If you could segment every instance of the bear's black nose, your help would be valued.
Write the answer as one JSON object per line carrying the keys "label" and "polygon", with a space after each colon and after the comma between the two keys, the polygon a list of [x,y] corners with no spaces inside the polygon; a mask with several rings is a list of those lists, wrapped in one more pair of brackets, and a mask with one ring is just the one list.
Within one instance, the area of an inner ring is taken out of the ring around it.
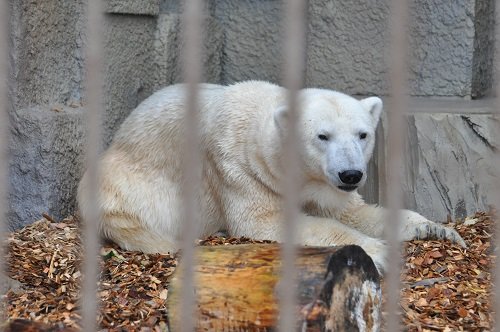
{"label": "bear's black nose", "polygon": [[341,181],[345,184],[351,185],[355,185],[361,181],[363,174],[361,171],[355,170],[346,170],[348,171],[343,171],[338,174]]}

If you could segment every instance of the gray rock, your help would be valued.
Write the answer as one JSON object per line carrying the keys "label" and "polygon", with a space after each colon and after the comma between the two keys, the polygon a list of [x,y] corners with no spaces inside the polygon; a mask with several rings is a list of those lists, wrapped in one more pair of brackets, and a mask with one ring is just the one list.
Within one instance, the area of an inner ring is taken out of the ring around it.
{"label": "gray rock", "polygon": [[472,96],[472,67],[474,55],[475,21],[483,18],[475,16],[475,0],[448,1],[439,3],[426,0],[417,0],[412,3],[410,38],[410,63],[411,75],[410,90],[413,95],[468,96]]}
{"label": "gray rock", "polygon": [[[154,43],[154,59],[153,82],[154,90],[157,90],[170,84],[182,82],[182,57],[180,56],[182,45],[182,39],[181,14],[168,12],[159,15],[158,20]],[[221,76],[221,64],[223,40],[223,32],[218,22],[210,16],[206,16],[203,25],[203,33],[202,66],[204,71],[202,75],[202,81],[216,83],[220,82]]]}
{"label": "gray rock", "polygon": [[389,10],[388,1],[353,1],[348,3],[341,1],[314,0],[309,2],[308,52],[307,61],[307,85],[335,89],[351,94],[369,95],[374,94],[384,94],[387,90],[387,68],[385,51],[388,47],[388,26]]}
{"label": "gray rock", "polygon": [[283,33],[281,28],[282,6],[282,1],[240,1],[222,0],[216,2],[215,15],[224,29],[224,47],[222,59],[222,74],[221,81],[225,83],[233,83],[238,81],[254,79],[266,80],[278,83],[281,77],[280,66],[282,59],[281,47]]}
{"label": "gray rock", "polygon": [[479,210],[488,210],[489,205],[494,203],[494,192],[495,186],[498,182],[497,166],[493,162],[495,154],[499,147],[500,131],[500,123],[493,115],[489,114],[416,114],[408,117],[408,134],[404,158],[405,164],[403,183],[404,200],[406,207],[416,210],[432,220],[445,221],[448,215],[454,218],[461,218],[470,215]]}
{"label": "gray rock", "polygon": [[11,291],[17,294],[21,292],[23,288],[22,287],[22,283],[14,279],[7,277],[3,280],[2,286],[1,284],[0,286],[0,290],[4,290]]}
{"label": "gray rock", "polygon": [[106,8],[107,13],[122,14],[148,15],[155,16],[159,14],[160,8],[160,0],[106,0],[105,2]]}
{"label": "gray rock", "polygon": [[179,45],[181,36],[179,32],[180,20],[180,15],[171,13],[165,14],[162,13],[158,16],[153,49],[154,55],[154,60],[153,64],[154,68],[153,75],[153,82],[154,90],[158,90],[163,87],[179,81],[180,79],[179,53]]}
{"label": "gray rock", "polygon": [[204,33],[203,44],[202,65],[204,70],[203,75],[203,81],[213,83],[220,83],[222,76],[222,58],[224,50],[224,33],[223,28],[216,18],[206,15],[203,28]]}
{"label": "gray rock", "polygon": [[37,107],[17,110],[11,113],[10,162],[9,176],[10,186],[8,199],[10,208],[8,212],[9,228],[13,230],[40,219],[41,214],[45,212],[57,219],[64,218],[75,211],[75,200],[77,185],[83,171],[86,138],[84,130],[85,126],[83,119],[84,110],[80,108],[74,108],[55,105],[51,107]]}
{"label": "gray rock", "polygon": [[154,48],[154,41],[156,26],[156,19],[150,16],[114,15],[107,15],[105,25],[105,72],[103,76],[105,80],[104,89],[105,102],[104,127],[104,142],[109,143],[114,133],[125,118],[139,103],[153,92]]}
{"label": "gray rock", "polygon": [[494,40],[495,29],[494,28],[494,18],[495,12],[493,0],[484,0],[480,1],[476,1],[475,12],[475,18],[474,23],[475,27],[474,50],[472,73],[472,97],[480,97],[484,95],[491,94],[491,89],[493,85],[494,77],[494,67],[493,58],[495,45]]}
{"label": "gray rock", "polygon": [[[491,88],[492,46],[491,0],[479,4],[474,0],[467,0],[439,3],[426,0],[412,2],[409,26],[410,90],[412,95],[451,96],[481,96]],[[389,1],[362,1],[348,2],[324,0],[309,0],[307,63],[306,77],[308,86],[331,88],[352,94],[388,94],[387,74],[390,66],[388,53],[389,45],[388,23],[390,18]],[[283,15],[281,1],[239,1],[221,0],[216,3],[215,16],[222,24],[225,34],[222,81],[228,83],[249,79],[262,79],[280,83],[283,57],[281,50],[283,35],[282,23]]]}
{"label": "gray rock", "polygon": [[86,0],[68,1],[47,0],[42,3],[34,0],[11,2],[11,24],[12,28],[11,41],[12,78],[10,83],[11,94],[15,107],[20,108],[57,103],[65,103],[80,102],[82,98],[84,75],[84,53],[83,49],[85,37],[86,11]]}

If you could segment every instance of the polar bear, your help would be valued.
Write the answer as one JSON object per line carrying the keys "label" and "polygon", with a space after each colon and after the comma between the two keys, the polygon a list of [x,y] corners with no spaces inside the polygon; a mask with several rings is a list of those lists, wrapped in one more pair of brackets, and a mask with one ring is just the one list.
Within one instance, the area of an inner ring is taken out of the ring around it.
{"label": "polar bear", "polygon": [[[283,196],[280,188],[284,167],[282,160],[281,141],[286,130],[287,90],[271,83],[256,81],[247,81],[228,86],[201,84],[199,88],[201,149],[202,153],[202,183],[199,199],[202,210],[198,236],[203,237],[225,229],[231,236],[280,241]],[[382,239],[385,217],[384,208],[366,204],[356,190],[366,182],[368,162],[374,147],[376,129],[383,107],[381,99],[374,97],[358,100],[342,93],[324,89],[307,88],[298,92],[302,109],[299,124],[303,147],[301,151],[301,168],[304,181],[301,190],[300,240],[303,245],[327,246],[351,244],[361,245],[372,258],[379,269],[383,270],[386,245]],[[140,104],[124,122],[116,134],[112,143],[100,160],[101,180],[99,191],[101,212],[100,231],[103,236],[115,242],[122,248],[150,253],[166,253],[178,250],[182,226],[181,168],[180,159],[183,134],[182,124],[186,88],[182,85],[173,85],[157,92]],[[402,210],[401,239],[428,238],[448,239],[465,246],[463,239],[454,230],[428,220],[415,212]],[[84,221],[91,207],[83,194],[88,181],[86,173],[79,184],[78,199],[81,214]]]}

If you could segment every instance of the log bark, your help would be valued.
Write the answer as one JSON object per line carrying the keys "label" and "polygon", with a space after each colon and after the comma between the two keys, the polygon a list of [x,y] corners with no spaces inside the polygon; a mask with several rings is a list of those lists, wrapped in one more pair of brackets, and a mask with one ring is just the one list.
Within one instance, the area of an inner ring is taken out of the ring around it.
{"label": "log bark", "polygon": [[[277,299],[281,261],[280,256],[280,248],[278,244],[251,244],[245,245],[202,247],[197,248],[197,264],[195,268],[196,297],[197,301],[195,311],[196,331],[270,331],[276,328],[279,307]],[[382,301],[379,275],[371,258],[358,246],[351,245],[339,247],[300,247],[296,263],[298,270],[298,305],[296,309],[297,331],[376,331],[380,329],[381,317],[380,309]],[[178,331],[181,323],[176,319],[182,282],[183,259],[171,282],[169,290],[168,308],[171,331]]]}

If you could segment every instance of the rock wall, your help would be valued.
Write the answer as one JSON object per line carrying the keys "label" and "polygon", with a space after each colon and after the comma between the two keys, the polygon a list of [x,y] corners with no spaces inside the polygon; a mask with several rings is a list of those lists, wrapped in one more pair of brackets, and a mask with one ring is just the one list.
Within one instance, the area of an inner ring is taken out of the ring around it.
{"label": "rock wall", "polygon": [[81,103],[84,79],[83,59],[84,57],[83,48],[85,41],[85,1],[64,1],[50,0],[44,1],[42,6],[37,0],[28,0],[26,1],[11,1],[11,55],[12,69],[10,85],[12,102],[17,109],[35,106],[59,103],[72,104]]}
{"label": "rock wall", "polygon": [[[469,0],[435,2],[426,0],[416,0],[412,3],[409,27],[410,40],[409,55],[411,94],[417,96],[458,96],[465,97],[485,95],[491,85],[491,75],[479,75],[491,69],[492,53],[490,49],[492,44],[492,0],[483,1]],[[388,22],[390,16],[389,1],[356,1],[347,3],[339,0],[310,0],[308,11],[308,34],[306,79],[307,85],[336,89],[351,94],[367,95],[371,94],[384,95],[388,92],[387,72]],[[225,37],[223,60],[223,81],[227,83],[249,79],[263,79],[279,83],[282,77],[282,2],[277,0],[257,1],[243,1],[219,0],[214,14],[224,27]]]}
{"label": "rock wall", "polygon": [[[411,5],[409,61],[411,95],[425,97],[412,107],[416,114],[409,117],[408,143],[405,157],[404,188],[406,204],[433,219],[444,220],[447,214],[462,216],[489,205],[493,170],[488,162],[496,146],[498,130],[489,106],[480,100],[469,100],[487,94],[492,86],[493,48],[493,0],[448,0],[437,3],[429,0],[414,0]],[[58,219],[74,211],[76,187],[83,170],[85,136],[84,52],[86,1],[68,1],[11,1],[11,73],[10,80],[11,112],[10,209],[8,218],[11,228],[17,228],[38,218],[41,213],[48,212]],[[143,99],[162,86],[181,81],[182,41],[180,18],[182,9],[180,0],[106,0],[105,35],[105,67],[103,129],[103,146],[107,145],[121,122]],[[386,94],[388,90],[387,76],[388,22],[390,15],[388,1],[369,1],[309,0],[308,5],[308,33],[306,85],[336,89],[355,95]],[[279,83],[282,78],[282,0],[209,0],[205,4],[203,63],[205,82],[228,83],[249,79],[260,79]],[[372,178],[363,190],[369,202],[383,201],[385,186],[385,163],[384,132],[381,127],[376,153],[370,167]],[[436,105],[434,97],[448,97]]]}
{"label": "rock wall", "polygon": [[[478,100],[439,99],[418,97],[411,98],[405,125],[404,152],[402,156],[403,166],[400,177],[403,201],[406,208],[415,210],[430,219],[438,221],[446,221],[449,216],[453,219],[468,216],[479,210],[484,211],[497,204],[496,191],[499,178],[498,169],[494,161],[499,148],[500,130],[500,122],[498,117],[494,115],[495,109],[494,99],[489,98]],[[387,114],[384,114],[383,122],[377,134],[378,144],[371,171],[374,176],[364,192],[370,202],[385,204],[387,200],[387,183],[389,176],[385,161],[392,152],[387,149],[386,141],[389,128],[387,128]],[[386,103],[390,98],[384,98]]]}
{"label": "rock wall", "polygon": [[109,143],[114,132],[132,109],[153,92],[151,78],[154,74],[154,38],[157,24],[156,17],[142,14],[138,15],[117,13],[108,11],[105,24],[105,71],[104,94],[105,112],[103,117],[104,143]]}
{"label": "rock wall", "polygon": [[66,106],[37,106],[16,110],[11,113],[12,134],[10,141],[10,183],[9,198],[10,208],[8,213],[9,227],[13,229],[40,219],[42,213],[48,213],[56,218],[70,215],[74,212],[77,184],[83,172],[83,159],[86,141],[85,126],[81,108]]}
{"label": "rock wall", "polygon": [[[433,102],[426,101],[427,106],[426,111],[433,110],[433,114],[417,112],[407,117],[408,128],[404,158],[403,185],[404,201],[407,207],[419,211],[430,219],[445,221],[448,215],[454,218],[462,218],[479,210],[488,210],[490,205],[496,204],[495,191],[498,184],[498,166],[493,162],[499,148],[500,136],[500,120],[492,114],[493,108],[488,101],[467,102],[457,106],[450,112],[453,103],[439,102],[432,106]],[[465,108],[468,112],[459,112]]]}
{"label": "rock wall", "polygon": [[11,69],[9,84],[11,105],[10,120],[11,124],[9,172],[10,183],[8,220],[11,230],[38,219],[44,211],[60,217],[74,212],[74,199],[77,181],[82,175],[82,159],[85,141],[83,124],[81,118],[84,111],[82,106],[84,75],[85,13],[85,1],[62,1],[49,0],[43,1],[9,1],[11,12]]}

